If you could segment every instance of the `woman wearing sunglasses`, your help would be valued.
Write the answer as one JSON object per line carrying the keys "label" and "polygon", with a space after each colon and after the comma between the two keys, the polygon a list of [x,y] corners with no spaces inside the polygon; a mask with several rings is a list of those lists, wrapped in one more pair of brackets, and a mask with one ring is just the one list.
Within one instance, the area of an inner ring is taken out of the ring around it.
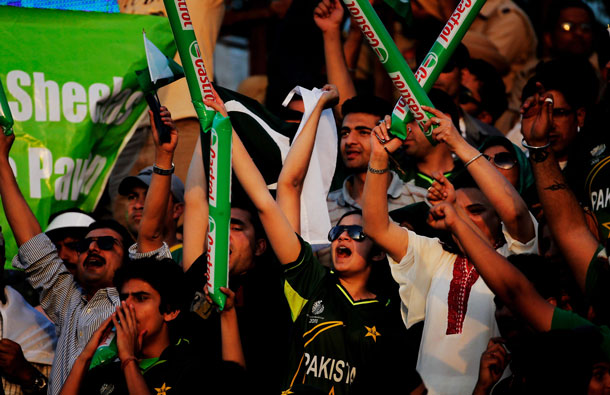
{"label": "woman wearing sunglasses", "polygon": [[[408,347],[405,329],[400,320],[397,308],[382,292],[382,287],[375,287],[372,283],[373,266],[386,259],[384,255],[363,232],[360,212],[346,213],[329,233],[333,266],[332,271],[318,263],[310,246],[294,231],[299,229],[300,194],[315,139],[319,117],[322,110],[334,104],[338,92],[328,85],[300,135],[293,143],[278,181],[278,203],[269,192],[265,182],[236,133],[233,133],[233,169],[240,183],[257,209],[269,241],[277,258],[282,265],[284,289],[294,324],[293,335],[281,385],[282,393],[327,393],[341,394],[387,392],[393,394],[398,387],[404,393],[409,393],[421,384],[413,363],[409,366],[404,357],[397,363]],[[215,102],[205,103],[226,116],[226,111],[219,97]]]}
{"label": "woman wearing sunglasses", "polygon": [[536,202],[536,194],[534,184],[534,179],[530,164],[524,153],[507,138],[500,136],[492,136],[487,138],[479,148],[479,150],[513,186],[530,207]]}
{"label": "woman wearing sunglasses", "polygon": [[[384,181],[376,175],[388,167],[388,153],[398,148],[402,142],[397,139],[390,140],[388,131],[392,119],[387,115],[385,121],[375,128],[371,137],[372,151],[363,196],[364,231],[390,256],[392,275],[399,285],[401,300],[406,308],[401,310],[406,327],[425,321],[417,364],[417,369],[431,394],[446,393],[456,394],[471,393],[477,381],[481,354],[485,351],[490,338],[500,336],[494,315],[493,295],[460,247],[450,251],[437,239],[424,237],[388,221],[387,198],[378,193]],[[464,163],[464,167],[477,184],[456,190],[441,174],[429,190],[428,199],[433,205],[445,201],[451,203],[475,232],[502,255],[521,253],[538,253],[535,221],[529,212],[525,203],[511,184],[497,171],[497,165],[503,163],[500,159],[492,158],[496,163],[486,160],[481,153],[465,141],[449,118],[436,109],[423,107],[434,115],[425,126],[438,125],[431,134],[441,144],[445,144]],[[387,142],[383,145],[374,135]]]}

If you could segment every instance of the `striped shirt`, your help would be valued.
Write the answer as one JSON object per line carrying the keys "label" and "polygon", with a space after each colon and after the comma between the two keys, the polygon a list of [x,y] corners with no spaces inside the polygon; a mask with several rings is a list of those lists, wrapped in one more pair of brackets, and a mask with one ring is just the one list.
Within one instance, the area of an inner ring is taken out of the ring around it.
{"label": "striped shirt", "polygon": [[[87,343],[95,330],[115,311],[120,302],[118,291],[113,287],[98,290],[90,300],[86,300],[86,293],[74,280],[63,264],[54,245],[45,234],[41,233],[24,243],[20,248],[12,263],[14,267],[24,269],[29,283],[39,292],[41,306],[49,317],[56,325],[59,337],[49,381],[49,394],[53,395],[59,393],[70,372],[72,365]],[[158,250],[142,254],[135,253],[135,245],[129,248],[130,260],[156,255],[161,258],[172,258],[166,243]]]}

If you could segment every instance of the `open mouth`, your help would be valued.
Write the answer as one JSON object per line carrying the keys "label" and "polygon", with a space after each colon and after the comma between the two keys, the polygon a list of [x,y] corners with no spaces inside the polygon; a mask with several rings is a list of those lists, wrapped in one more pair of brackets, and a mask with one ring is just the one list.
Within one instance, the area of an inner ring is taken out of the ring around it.
{"label": "open mouth", "polygon": [[339,258],[346,258],[350,256],[351,256],[352,252],[348,247],[341,245],[342,246],[338,246],[335,251],[336,253],[336,257]]}
{"label": "open mouth", "polygon": [[84,262],[84,266],[87,267],[100,267],[104,266],[106,262],[104,258],[98,255],[94,254],[89,254],[91,255],[88,255]]}

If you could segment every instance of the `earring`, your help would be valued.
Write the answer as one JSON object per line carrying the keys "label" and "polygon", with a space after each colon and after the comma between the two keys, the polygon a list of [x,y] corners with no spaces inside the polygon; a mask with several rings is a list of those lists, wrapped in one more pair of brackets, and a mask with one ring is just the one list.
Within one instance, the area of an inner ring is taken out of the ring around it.
{"label": "earring", "polygon": [[581,129],[580,125],[577,125],[577,133],[580,133]]}

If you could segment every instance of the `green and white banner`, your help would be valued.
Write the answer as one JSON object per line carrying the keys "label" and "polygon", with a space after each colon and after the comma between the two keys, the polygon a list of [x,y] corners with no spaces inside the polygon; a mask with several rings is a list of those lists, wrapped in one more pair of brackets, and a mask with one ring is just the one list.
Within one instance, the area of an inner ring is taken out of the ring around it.
{"label": "green and white banner", "polygon": [[[0,65],[0,76],[14,120],[15,141],[10,156],[10,162],[23,194],[44,229],[51,212],[77,206],[86,211],[92,211],[101,196],[106,182],[120,151],[130,137],[147,106],[137,81],[135,71],[148,67],[141,34],[144,28],[148,37],[165,54],[172,57],[176,51],[168,20],[163,17],[87,12],[31,9],[2,6],[0,10],[0,51],[2,58]],[[2,213],[0,220],[7,242],[7,257],[9,261],[17,251],[6,218]]]}

